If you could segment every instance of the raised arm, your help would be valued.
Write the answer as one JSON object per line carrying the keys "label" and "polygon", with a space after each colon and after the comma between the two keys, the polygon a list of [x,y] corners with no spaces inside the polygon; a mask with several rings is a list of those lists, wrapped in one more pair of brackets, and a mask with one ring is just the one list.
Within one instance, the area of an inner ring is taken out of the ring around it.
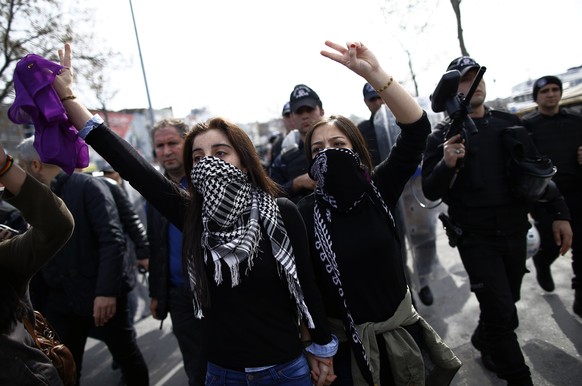
{"label": "raised arm", "polygon": [[19,294],[24,295],[30,277],[65,244],[73,231],[74,225],[73,217],[61,199],[52,193],[49,188],[30,176],[22,169],[5,153],[4,148],[0,144],[0,184],[4,185],[5,189],[2,193],[2,198],[19,209],[26,221],[30,224],[30,228],[22,234],[13,237],[0,243],[0,267]]}
{"label": "raised arm", "polygon": [[345,47],[339,44],[328,41],[324,43],[337,52],[331,52],[322,50],[320,54],[345,66],[368,81],[376,90],[393,113],[399,123],[409,124],[418,121],[421,117],[423,112],[422,109],[412,97],[398,82],[382,68],[372,51],[360,42],[348,42]]}
{"label": "raised arm", "polygon": [[[80,131],[79,135],[117,171],[123,179],[129,182],[143,197],[160,211],[170,221],[182,230],[184,209],[188,202],[187,194],[174,183],[160,173],[128,143],[103,124],[100,124],[93,119],[93,114],[75,97],[73,84],[72,51],[71,46],[67,43],[59,52],[61,64],[66,67],[54,79],[53,86],[62,101],[70,122]],[[92,129],[89,131],[83,129],[85,128]]]}
{"label": "raised arm", "polygon": [[16,165],[14,165],[14,159],[7,155],[2,145],[0,143],[0,183],[13,195],[18,195],[26,178],[26,172],[22,169]]}
{"label": "raised arm", "polygon": [[61,99],[66,110],[70,122],[74,125],[77,130],[81,130],[84,126],[92,117],[91,113],[75,96],[73,89],[72,51],[70,44],[66,43],[63,49],[59,49],[58,52],[61,64],[65,67],[54,80],[53,86]]}

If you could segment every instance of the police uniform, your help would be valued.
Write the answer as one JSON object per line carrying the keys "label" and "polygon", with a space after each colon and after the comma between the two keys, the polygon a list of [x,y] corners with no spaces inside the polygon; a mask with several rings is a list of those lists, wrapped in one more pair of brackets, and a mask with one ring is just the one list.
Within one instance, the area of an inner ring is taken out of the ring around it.
{"label": "police uniform", "polygon": [[[574,311],[582,317],[582,252],[575,247],[582,245],[582,167],[577,160],[577,153],[578,147],[582,146],[582,116],[560,107],[559,112],[551,117],[537,112],[524,117],[524,124],[532,134],[538,150],[549,157],[557,168],[557,172],[552,180],[556,183],[568,206],[571,216],[571,224],[573,232],[572,253],[572,264],[573,272],[572,287],[575,291],[575,302]],[[541,205],[534,205],[533,216],[540,231],[541,240],[540,251],[533,257],[537,264],[548,266],[559,256],[559,247],[555,246],[551,224],[551,216]]]}
{"label": "police uniform", "polygon": [[[447,168],[443,158],[443,145],[450,122],[449,118],[437,125],[427,140],[422,170],[423,188],[426,197],[431,200],[442,199],[448,206],[448,213],[452,221],[461,228],[463,233],[458,242],[459,253],[470,280],[471,291],[475,293],[480,305],[480,313],[478,325],[472,340],[474,346],[482,352],[484,364],[487,357],[491,360],[489,368],[495,371],[499,377],[507,380],[509,384],[531,384],[531,375],[520,348],[515,331],[518,326],[518,317],[515,304],[520,298],[520,289],[523,277],[526,272],[526,235],[530,226],[528,218],[529,205],[526,200],[515,197],[511,191],[511,179],[507,174],[506,162],[507,156],[503,150],[501,134],[505,128],[521,124],[515,115],[492,110],[486,107],[484,117],[472,118],[478,132],[466,139],[466,155],[457,175],[454,168]],[[554,185],[546,190],[545,199],[549,199],[548,205],[555,219],[569,219],[567,208]]]}

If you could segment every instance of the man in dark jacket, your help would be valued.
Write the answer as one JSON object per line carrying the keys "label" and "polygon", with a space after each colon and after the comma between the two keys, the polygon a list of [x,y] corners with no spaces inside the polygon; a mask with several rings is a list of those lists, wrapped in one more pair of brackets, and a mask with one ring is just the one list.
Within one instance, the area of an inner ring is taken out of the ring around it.
{"label": "man in dark jacket", "polygon": [[315,182],[308,175],[308,162],[304,152],[304,141],[307,134],[313,124],[321,118],[324,114],[321,100],[315,91],[303,84],[300,84],[295,86],[290,96],[290,108],[294,126],[299,131],[301,139],[298,145],[287,150],[282,150],[281,154],[274,161],[269,171],[271,178],[281,186],[289,198],[296,203],[302,198],[312,192],[315,187]]}
{"label": "man in dark jacket", "polygon": [[[148,237],[150,245],[149,284],[151,301],[150,309],[154,318],[163,321],[170,312],[173,330],[183,357],[184,369],[188,377],[189,385],[204,385],[206,372],[206,353],[203,341],[203,326],[206,319],[197,319],[194,314],[192,298],[182,270],[182,235],[180,231],[156,210],[150,205],[146,205]],[[185,189],[187,182],[185,178],[182,158],[184,138],[189,128],[183,121],[174,119],[159,121],[151,131],[156,161],[163,169],[165,175]]]}
{"label": "man in dark jacket", "polygon": [[[366,140],[372,161],[374,166],[377,165],[388,156],[392,146],[395,142],[396,137],[399,133],[399,129],[396,125],[395,119],[389,110],[388,123],[389,127],[375,127],[374,120],[376,113],[385,102],[370,84],[366,83],[363,89],[364,102],[372,114],[369,119],[359,123],[358,128]],[[396,129],[395,135],[389,135]]]}
{"label": "man in dark jacket", "polygon": [[124,261],[124,271],[129,280],[129,284],[132,289],[129,294],[130,321],[133,325],[136,314],[138,298],[135,288],[137,284],[136,272],[139,260],[139,266],[145,265],[142,262],[149,260],[149,243],[146,229],[123,188],[113,179],[103,176],[103,179],[109,187],[114,198],[126,240],[126,249]]}
{"label": "man in dark jacket", "polygon": [[[528,218],[529,202],[522,197],[512,195],[512,178],[508,178],[501,138],[504,129],[520,124],[519,118],[510,114],[494,111],[485,106],[486,90],[485,82],[481,78],[471,99],[468,114],[478,131],[466,139],[459,134],[447,135],[452,122],[448,119],[438,124],[428,138],[422,166],[422,182],[425,195],[428,199],[435,200],[442,198],[447,205],[449,218],[463,233],[456,242],[462,262],[469,277],[471,288],[479,302],[480,310],[478,324],[470,342],[480,351],[484,365],[512,386],[533,385],[529,368],[526,363],[515,332],[519,322],[515,303],[519,302],[522,279],[526,271]],[[556,239],[561,241],[561,254],[569,249],[572,238],[568,210],[555,185],[550,184],[545,191],[543,198],[552,212]],[[452,61],[446,71],[457,70],[461,75],[458,86],[458,93],[467,94],[477,76],[479,65],[471,57],[461,57]]]}
{"label": "man in dark jacket", "polygon": [[[559,106],[562,95],[562,83],[560,79],[554,76],[544,76],[535,81],[533,88],[533,98],[538,106],[537,111],[523,118],[525,125],[532,134],[537,147],[541,154],[548,156],[556,167],[557,171],[553,178],[564,198],[570,211],[573,234],[572,251],[572,266],[573,270],[572,287],[575,291],[573,310],[576,314],[582,317],[582,251],[576,248],[582,248],[582,115]],[[552,228],[552,218],[542,205],[534,205],[532,213],[540,234],[540,249],[533,257],[538,282],[543,289],[549,292],[553,291],[555,287],[551,273],[550,266],[559,256],[559,246],[555,245]]]}
{"label": "man in dark jacket", "polygon": [[101,179],[82,173],[65,174],[58,166],[43,163],[33,145],[34,136],[23,141],[18,147],[18,160],[25,170],[47,186],[63,200],[73,215],[76,227],[71,238],[47,265],[41,271],[47,287],[45,310],[45,316],[53,326],[64,344],[71,350],[77,367],[78,379],[80,379],[85,343],[90,331],[97,329],[122,371],[125,380],[128,385],[145,386],[149,384],[148,368],[136,341],[136,331],[129,322],[127,296],[130,286],[124,272],[125,239],[114,199],[109,189]]}

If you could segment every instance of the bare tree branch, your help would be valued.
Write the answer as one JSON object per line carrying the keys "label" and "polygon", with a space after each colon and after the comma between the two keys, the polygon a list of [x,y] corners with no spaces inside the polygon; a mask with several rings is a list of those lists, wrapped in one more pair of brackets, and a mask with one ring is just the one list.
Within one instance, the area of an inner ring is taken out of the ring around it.
{"label": "bare tree branch", "polygon": [[[89,89],[104,106],[107,100],[115,95],[115,91],[110,89],[105,82],[107,78],[104,74],[106,70],[104,63],[108,60],[107,72],[115,69],[120,55],[103,48],[98,44],[92,33],[92,10],[71,8],[68,12],[61,10],[62,4],[57,0],[0,0],[0,47],[2,54],[0,58],[0,103],[10,103],[14,96],[13,87],[13,74],[16,63],[27,54],[33,53],[51,60],[58,61],[57,51],[66,42],[74,43],[75,55],[75,67],[80,85]],[[75,26],[83,26],[83,30],[72,28]],[[106,89],[110,90],[107,94]]]}
{"label": "bare tree branch", "polygon": [[455,14],[457,25],[457,37],[459,41],[459,44],[462,56],[469,56],[468,50],[466,49],[463,32],[461,16],[461,12],[460,5],[462,0],[450,0],[452,6]]}

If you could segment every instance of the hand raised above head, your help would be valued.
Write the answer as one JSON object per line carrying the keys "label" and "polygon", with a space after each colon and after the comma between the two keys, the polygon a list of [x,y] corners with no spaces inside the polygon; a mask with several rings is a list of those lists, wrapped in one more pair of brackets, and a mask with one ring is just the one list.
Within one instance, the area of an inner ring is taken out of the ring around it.
{"label": "hand raised above head", "polygon": [[325,44],[337,52],[332,52],[324,50],[320,51],[321,55],[342,64],[363,78],[374,87],[399,122],[406,124],[415,122],[422,117],[423,110],[405,89],[391,76],[384,71],[373,52],[360,42],[348,42],[345,47],[339,44],[327,40]]}
{"label": "hand raised above head", "polygon": [[53,86],[57,92],[60,98],[63,98],[70,95],[74,95],[72,91],[73,83],[72,53],[71,45],[68,43],[66,43],[63,49],[59,49],[58,53],[61,65],[65,67],[57,75],[53,83]]}
{"label": "hand raised above head", "polygon": [[84,126],[91,118],[94,115],[78,100],[73,91],[74,80],[72,62],[72,49],[70,44],[66,43],[63,49],[59,49],[58,53],[60,60],[60,64],[64,67],[55,78],[52,85],[62,101],[68,116],[70,122],[74,125],[77,130],[81,130]]}
{"label": "hand raised above head", "polygon": [[338,52],[321,51],[321,55],[331,59],[339,63],[344,65],[362,77],[367,78],[372,73],[380,69],[379,63],[372,51],[366,47],[360,42],[348,42],[345,47],[341,45],[327,40],[324,44]]}

